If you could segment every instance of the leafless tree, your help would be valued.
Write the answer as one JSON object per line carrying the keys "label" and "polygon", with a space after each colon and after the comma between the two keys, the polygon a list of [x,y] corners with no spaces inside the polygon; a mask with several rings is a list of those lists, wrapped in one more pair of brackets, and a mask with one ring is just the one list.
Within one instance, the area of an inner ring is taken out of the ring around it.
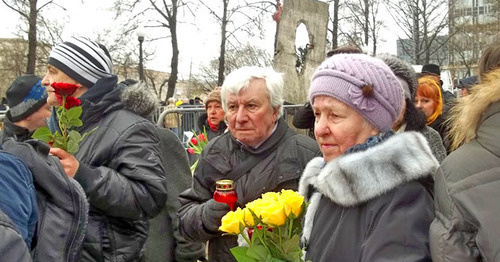
{"label": "leafless tree", "polygon": [[386,0],[385,3],[389,12],[395,21],[397,25],[403,32],[408,41],[402,41],[403,45],[402,47],[406,53],[411,55],[414,64],[422,64],[429,63],[431,56],[435,54],[443,46],[447,44],[447,41],[439,41],[438,36],[443,35],[448,23],[447,0],[400,0],[396,1],[390,0]]}
{"label": "leafless tree", "polygon": [[338,47],[338,32],[339,16],[338,18],[339,10],[339,1],[341,0],[333,0],[333,8],[332,12],[333,12],[330,17],[330,21],[332,22],[332,28],[331,30],[329,29],[330,32],[332,37],[331,48],[332,49],[334,49]]}
{"label": "leafless tree", "polygon": [[46,26],[48,22],[40,17],[41,11],[46,8],[52,6],[56,6],[64,10],[64,8],[59,5],[53,0],[44,0],[46,1],[34,0],[23,1],[15,0],[2,0],[5,6],[6,6],[20,15],[22,19],[27,25],[28,45],[28,50],[26,70],[25,72],[29,74],[34,74],[36,69],[37,49],[37,34],[39,30],[37,25],[41,22],[41,24]]}
{"label": "leafless tree", "polygon": [[375,56],[377,49],[377,45],[379,38],[379,31],[384,25],[383,20],[378,19],[379,1],[373,0],[358,0],[354,1],[346,1],[344,5],[345,7],[345,12],[343,16],[344,24],[346,24],[345,29],[341,31],[342,35],[348,38],[350,44],[362,49],[369,46],[371,44],[372,48],[371,53]]}
{"label": "leafless tree", "polygon": [[[166,38],[170,38],[170,46],[172,50],[172,56],[170,60],[170,76],[168,80],[166,100],[174,94],[175,87],[178,77],[179,50],[178,43],[177,27],[178,23],[178,13],[181,8],[185,7],[189,10],[186,3],[180,0],[115,0],[114,9],[117,17],[128,17],[128,30],[127,34],[130,34],[137,29],[138,25],[141,23],[147,28],[156,29],[154,28],[166,29],[158,36],[147,41],[154,41]],[[164,84],[153,83],[152,85],[163,88]],[[157,94],[161,94],[163,90],[159,89]]]}
{"label": "leafless tree", "polygon": [[[227,71],[230,72],[238,68],[245,66],[251,66],[268,67],[272,66],[272,56],[265,50],[248,44],[243,47],[235,49],[234,48],[226,50],[225,66]],[[218,60],[214,59],[208,63],[208,65],[202,67],[199,74],[193,79],[197,84],[197,89],[198,93],[206,93],[217,86],[220,86],[217,81],[218,75]]]}
{"label": "leafless tree", "polygon": [[238,38],[240,31],[252,36],[255,34],[253,29],[258,29],[261,33],[263,28],[262,19],[263,14],[269,14],[277,8],[277,4],[271,1],[251,0],[240,1],[236,0],[209,1],[199,0],[199,3],[207,9],[220,25],[221,38],[220,47],[220,52],[218,60],[218,64],[217,85],[222,85],[226,69],[226,50],[228,45],[234,49],[238,49],[238,46],[245,46]]}

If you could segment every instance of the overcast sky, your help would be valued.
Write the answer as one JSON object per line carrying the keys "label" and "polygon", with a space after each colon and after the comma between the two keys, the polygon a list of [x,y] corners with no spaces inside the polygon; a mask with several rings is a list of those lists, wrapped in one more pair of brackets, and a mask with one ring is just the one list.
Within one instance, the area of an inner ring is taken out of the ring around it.
{"label": "overcast sky", "polygon": [[[182,78],[188,78],[191,64],[194,72],[203,64],[218,57],[220,40],[218,25],[209,18],[197,17],[198,26],[190,24],[178,24],[180,56],[179,70]],[[68,12],[69,16],[68,20],[65,24],[62,38],[64,39],[74,34],[95,37],[100,28],[112,23],[111,15],[106,9],[111,5],[113,1],[92,0],[86,0],[84,6],[81,1],[71,0],[65,0],[64,5]],[[154,60],[146,63],[146,67],[161,71],[170,71],[169,67],[171,55],[170,46],[170,39],[165,39],[150,43],[146,43],[144,48],[154,48],[156,51]],[[0,3],[0,37],[14,37],[13,32],[15,32],[19,17],[16,13],[9,9],[2,3]],[[378,48],[378,53],[387,53],[396,54],[396,41],[397,37],[394,32],[394,27],[389,29],[387,28],[381,30]],[[269,16],[265,30],[266,39],[255,42],[251,42],[269,50],[273,50],[275,24]],[[138,41],[135,36],[129,41]],[[152,34],[152,32],[146,29],[146,34]],[[381,7],[381,12],[386,11]],[[152,36],[146,35],[147,38]]]}

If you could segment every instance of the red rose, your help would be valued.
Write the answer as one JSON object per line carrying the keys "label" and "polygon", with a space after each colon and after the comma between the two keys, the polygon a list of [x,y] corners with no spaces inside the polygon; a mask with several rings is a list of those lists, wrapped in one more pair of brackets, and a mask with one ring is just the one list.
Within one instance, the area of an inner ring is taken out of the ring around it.
{"label": "red rose", "polygon": [[76,106],[80,106],[81,102],[79,99],[72,96],[67,96],[66,99],[65,107],[66,109],[70,109]]}
{"label": "red rose", "polygon": [[[80,100],[72,96],[68,96],[66,97],[65,108],[68,110],[73,107],[78,106],[80,106],[81,102]],[[56,94],[57,101],[58,105],[62,106],[63,102],[63,97],[59,95]]]}
{"label": "red rose", "polygon": [[59,95],[56,94],[57,104],[60,106],[62,106],[63,101],[63,97]]}
{"label": "red rose", "polygon": [[194,138],[190,138],[192,139],[190,140],[192,144],[196,146],[198,144],[198,140],[197,142],[196,138],[192,137]]}
{"label": "red rose", "polygon": [[56,94],[62,96],[66,96],[71,95],[79,88],[77,85],[68,83],[59,83],[55,82],[50,85],[54,88],[55,95]]}
{"label": "red rose", "polygon": [[198,136],[198,140],[201,141],[205,141],[205,137],[201,132]]}
{"label": "red rose", "polygon": [[194,154],[194,149],[193,148],[189,148],[187,149],[190,154]]}

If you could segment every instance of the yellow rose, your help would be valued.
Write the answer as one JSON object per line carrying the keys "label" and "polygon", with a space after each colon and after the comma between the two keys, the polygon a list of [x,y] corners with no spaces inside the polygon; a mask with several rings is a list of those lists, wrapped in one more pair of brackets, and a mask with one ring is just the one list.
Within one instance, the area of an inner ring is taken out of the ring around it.
{"label": "yellow rose", "polygon": [[261,195],[263,196],[260,198],[272,201],[277,201],[279,197],[279,193],[275,192],[267,192]]}
{"label": "yellow rose", "polygon": [[294,217],[298,217],[302,211],[302,206],[304,202],[304,197],[299,194],[295,191],[291,190],[282,190],[279,199],[279,201],[283,203],[286,216],[289,216],[291,211],[296,216]]}
{"label": "yellow rose", "polygon": [[244,221],[245,225],[249,227],[253,227],[254,225],[254,219],[251,213],[248,208],[244,208],[243,210],[244,214]]}
{"label": "yellow rose", "polygon": [[277,201],[272,201],[274,202],[269,201],[267,206],[264,207],[261,211],[262,221],[271,227],[277,227],[282,225],[285,223],[286,217],[283,207],[283,204]]}
{"label": "yellow rose", "polygon": [[221,221],[222,223],[220,227],[219,226],[219,230],[232,234],[239,234],[240,232],[240,224],[243,224],[244,213],[242,209],[238,207],[236,211],[231,211],[227,213],[227,214],[223,216]]}
{"label": "yellow rose", "polygon": [[261,212],[265,206],[274,201],[270,201],[269,199],[264,199],[260,198],[246,204],[246,208],[250,209],[254,212],[256,216],[260,218],[261,216]]}

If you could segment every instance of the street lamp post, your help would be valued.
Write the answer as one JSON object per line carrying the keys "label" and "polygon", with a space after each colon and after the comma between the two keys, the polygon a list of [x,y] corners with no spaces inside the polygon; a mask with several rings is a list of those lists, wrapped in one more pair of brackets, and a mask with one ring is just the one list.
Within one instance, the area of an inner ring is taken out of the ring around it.
{"label": "street lamp post", "polygon": [[143,50],[142,46],[145,36],[144,30],[140,29],[137,31],[137,35],[139,43],[139,79],[142,81],[144,81],[144,76],[143,59]]}

